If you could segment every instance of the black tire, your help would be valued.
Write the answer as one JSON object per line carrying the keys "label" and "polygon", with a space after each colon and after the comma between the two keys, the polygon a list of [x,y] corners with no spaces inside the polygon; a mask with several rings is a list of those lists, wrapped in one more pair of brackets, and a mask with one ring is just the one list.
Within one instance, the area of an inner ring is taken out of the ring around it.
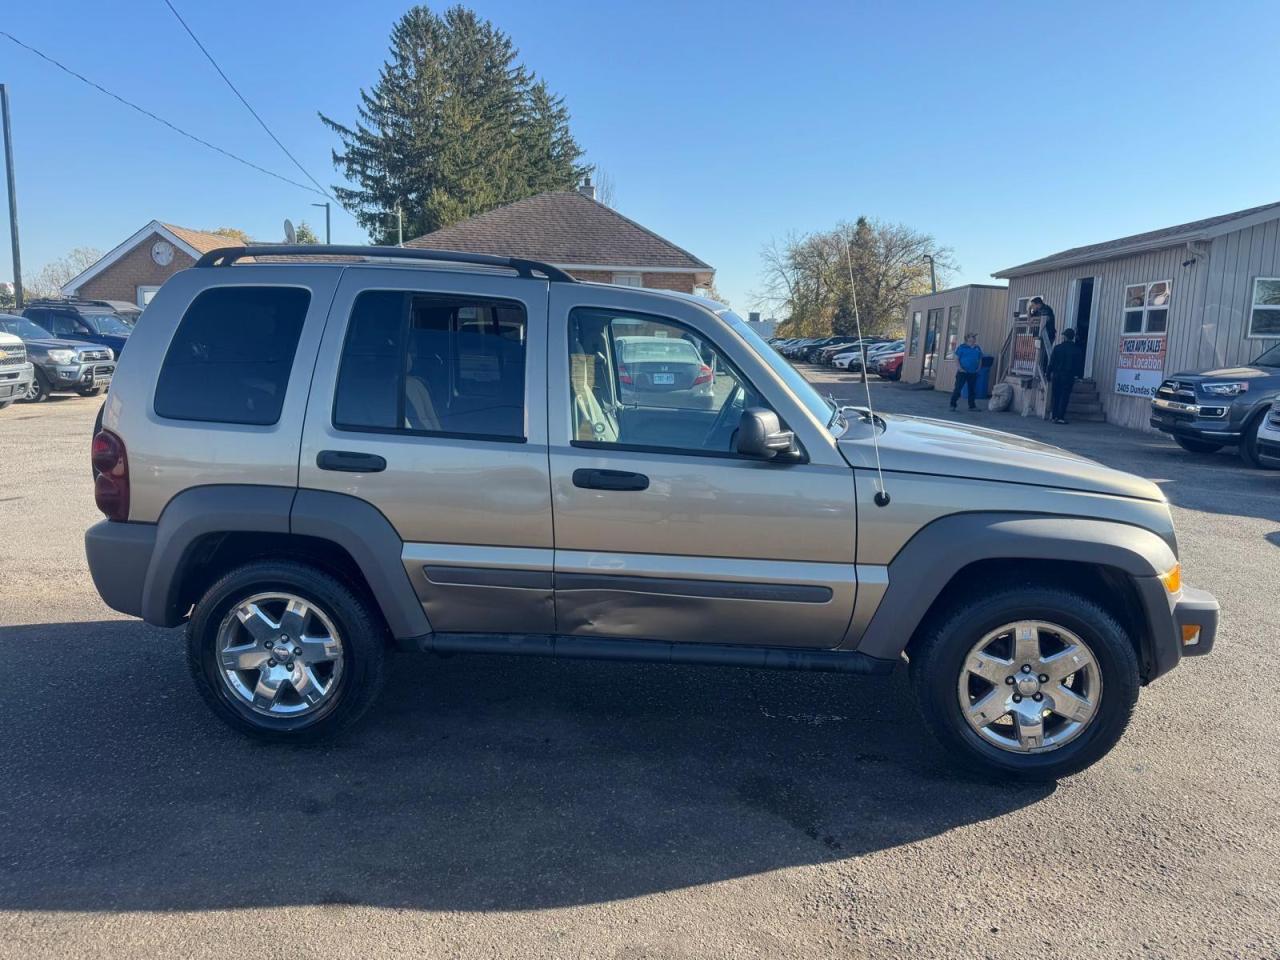
{"label": "black tire", "polygon": [[[1008,586],[970,601],[960,601],[935,618],[913,645],[910,658],[911,681],[925,723],[951,757],[980,772],[1006,779],[1043,781],[1061,778],[1085,769],[1109,752],[1126,729],[1137,699],[1140,682],[1138,664],[1133,643],[1117,619],[1090,597],[1061,588],[1030,583]],[[957,689],[963,666],[974,644],[990,631],[1023,618],[1047,621],[1072,631],[1092,649],[1102,678],[1102,693],[1093,718],[1078,736],[1057,748],[1041,753],[1019,753],[1006,750],[980,737],[962,716]]]}
{"label": "black tire", "polygon": [[[308,565],[290,561],[255,561],[233,570],[212,585],[197,604],[187,628],[188,665],[200,693],[214,713],[235,730],[260,739],[289,742],[313,742],[335,736],[356,724],[373,704],[382,686],[387,633],[380,616],[368,602],[330,575]],[[222,678],[216,650],[219,625],[234,605],[255,594],[274,590],[290,592],[317,606],[331,620],[341,636],[343,648],[343,671],[333,696],[316,713],[297,718],[271,717],[258,713],[234,695]]]}
{"label": "black tire", "polygon": [[1207,454],[1217,452],[1222,448],[1223,444],[1214,442],[1175,436],[1174,440],[1181,448],[1188,452],[1200,454]]}
{"label": "black tire", "polygon": [[1265,408],[1256,414],[1246,423],[1239,446],[1239,450],[1241,457],[1247,465],[1260,469],[1274,469],[1271,465],[1263,461],[1259,455],[1259,448],[1258,433],[1269,408]]}
{"label": "black tire", "polygon": [[37,403],[47,401],[50,395],[51,390],[51,386],[46,377],[40,369],[36,368],[31,387],[26,397],[24,398],[24,402],[28,402]]}
{"label": "black tire", "polygon": [[99,396],[104,393],[106,388],[102,387],[98,387],[89,389],[76,391],[82,397],[89,398]]}

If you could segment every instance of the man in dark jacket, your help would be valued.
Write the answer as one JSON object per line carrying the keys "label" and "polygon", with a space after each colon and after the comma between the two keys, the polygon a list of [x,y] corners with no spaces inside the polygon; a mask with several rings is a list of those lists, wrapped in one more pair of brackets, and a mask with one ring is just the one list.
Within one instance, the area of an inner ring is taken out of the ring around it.
{"label": "man in dark jacket", "polygon": [[1054,347],[1048,365],[1048,371],[1051,388],[1051,407],[1053,423],[1066,424],[1066,413],[1078,363],[1081,353],[1079,346],[1075,343],[1075,330],[1068,329],[1063,332],[1062,341]]}
{"label": "man in dark jacket", "polygon": [[1038,296],[1031,298],[1029,305],[1031,316],[1039,318],[1041,328],[1047,336],[1049,343],[1053,344],[1056,340],[1056,320],[1054,310]]}

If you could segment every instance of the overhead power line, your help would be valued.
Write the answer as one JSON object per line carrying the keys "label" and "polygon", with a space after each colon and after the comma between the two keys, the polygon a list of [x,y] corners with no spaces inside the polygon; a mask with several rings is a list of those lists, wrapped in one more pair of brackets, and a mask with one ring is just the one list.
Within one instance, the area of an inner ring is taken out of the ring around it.
{"label": "overhead power line", "polygon": [[262,167],[179,127],[171,122],[111,91],[67,66],[49,55],[25,43],[6,31],[0,30],[0,35],[39,57],[62,71],[135,111],[161,124],[182,136],[256,171],[309,192],[329,196],[323,189],[318,189]]}
{"label": "overhead power line", "polygon": [[163,1],[195,44],[205,56],[226,84],[267,134],[298,169],[327,199],[334,200],[320,183],[309,173],[276,135],[233,83],[212,55],[183,18],[170,0]]}

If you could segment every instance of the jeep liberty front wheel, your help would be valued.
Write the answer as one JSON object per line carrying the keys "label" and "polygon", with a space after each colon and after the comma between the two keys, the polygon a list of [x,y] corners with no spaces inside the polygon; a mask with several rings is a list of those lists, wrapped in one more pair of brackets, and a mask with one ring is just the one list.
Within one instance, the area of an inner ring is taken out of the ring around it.
{"label": "jeep liberty front wheel", "polygon": [[972,601],[956,603],[930,626],[911,653],[911,680],[926,723],[948,751],[984,772],[1017,779],[1051,780],[1083,770],[1109,752],[1125,730],[1137,699],[1139,680],[1137,659],[1131,639],[1112,615],[1087,596],[1059,588],[1029,585],[1006,588]]}
{"label": "jeep liberty front wheel", "polygon": [[200,693],[218,716],[235,729],[259,738],[288,741],[311,741],[333,735],[358,721],[375,699],[382,682],[384,635],[379,619],[366,602],[330,575],[300,563],[259,561],[235,569],[213,584],[196,606],[187,628],[188,662]]}

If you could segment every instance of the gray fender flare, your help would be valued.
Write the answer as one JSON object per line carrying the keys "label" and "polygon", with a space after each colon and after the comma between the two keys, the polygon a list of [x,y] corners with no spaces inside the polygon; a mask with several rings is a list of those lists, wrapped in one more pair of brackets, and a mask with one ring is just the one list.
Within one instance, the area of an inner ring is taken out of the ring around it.
{"label": "gray fender flare", "polygon": [[901,549],[888,566],[888,588],[855,648],[860,652],[883,659],[899,657],[936,598],[965,566],[984,560],[1030,560],[1076,562],[1112,568],[1130,577],[1137,589],[1150,634],[1155,662],[1154,675],[1164,672],[1180,659],[1180,645],[1173,617],[1173,601],[1158,578],[1178,561],[1168,543],[1150,530],[1117,522],[1074,517],[983,512],[948,515],[925,526]]}
{"label": "gray fender flare", "polygon": [[283,487],[240,485],[213,485],[185,490],[167,504],[155,528],[155,538],[142,591],[141,616],[150,623],[172,627],[181,621],[185,611],[178,609],[183,568],[193,544],[207,534],[240,532],[298,534],[327,540],[343,548],[357,564],[396,639],[423,636],[432,630],[402,563],[403,542],[388,520],[368,502],[342,494]]}
{"label": "gray fender flare", "polygon": [[191,546],[204,535],[231,532],[289,533],[289,510],[295,493],[294,488],[246,485],[211,485],[188,489],[174,496],[166,505],[155,527],[155,540],[142,590],[142,618],[153,625],[172,626],[180,623],[186,611],[179,609],[180,586]]}
{"label": "gray fender flare", "polygon": [[386,517],[369,502],[348,495],[300,488],[294,498],[290,520],[290,532],[331,541],[345,549],[361,570],[394,637],[398,640],[420,637],[432,632],[428,619],[403,564],[403,541]]}

